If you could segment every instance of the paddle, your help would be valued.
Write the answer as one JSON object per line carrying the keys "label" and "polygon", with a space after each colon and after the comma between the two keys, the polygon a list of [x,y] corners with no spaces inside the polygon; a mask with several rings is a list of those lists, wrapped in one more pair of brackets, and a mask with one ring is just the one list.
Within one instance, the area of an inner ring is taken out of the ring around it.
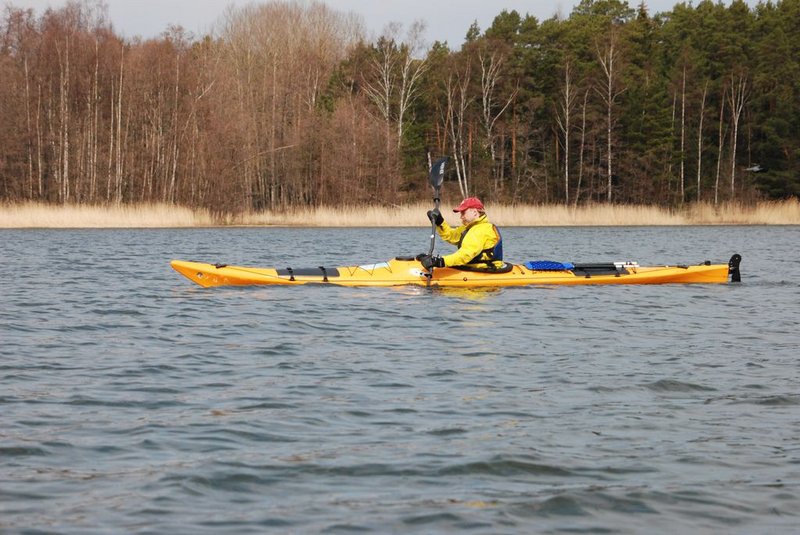
{"label": "paddle", "polygon": [[[444,177],[444,170],[448,157],[443,157],[436,161],[431,167],[429,177],[429,181],[434,190],[434,199],[435,209],[439,210],[440,204],[440,191]],[[435,245],[436,225],[435,220],[432,220],[431,237],[430,249],[429,250],[428,255],[432,255]]]}
{"label": "paddle", "polygon": [[[434,191],[434,201],[435,209],[438,210],[440,206],[440,192],[444,177],[444,170],[448,157],[443,157],[434,162],[430,168],[429,177],[429,181]],[[431,225],[430,247],[428,252],[428,256],[432,255],[435,247],[436,227],[435,219],[432,218]],[[429,285],[432,278],[433,270],[431,266],[427,275]]]}

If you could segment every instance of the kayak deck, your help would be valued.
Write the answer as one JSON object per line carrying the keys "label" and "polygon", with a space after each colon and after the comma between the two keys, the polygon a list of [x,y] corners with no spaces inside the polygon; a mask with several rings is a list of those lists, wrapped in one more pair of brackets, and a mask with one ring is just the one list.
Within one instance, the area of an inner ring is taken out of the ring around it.
{"label": "kayak deck", "polygon": [[740,280],[739,269],[740,255],[735,254],[727,264],[712,264],[708,261],[697,265],[683,265],[642,267],[635,263],[578,264],[570,265],[571,269],[546,270],[532,269],[524,265],[510,264],[510,269],[499,272],[480,272],[451,268],[435,268],[431,276],[414,258],[397,258],[381,263],[331,268],[281,269],[249,267],[176,260],[171,261],[172,268],[192,281],[203,287],[232,286],[328,284],[344,286],[395,286],[408,285],[450,287],[494,287],[540,285],[578,285],[700,283],[723,283]]}

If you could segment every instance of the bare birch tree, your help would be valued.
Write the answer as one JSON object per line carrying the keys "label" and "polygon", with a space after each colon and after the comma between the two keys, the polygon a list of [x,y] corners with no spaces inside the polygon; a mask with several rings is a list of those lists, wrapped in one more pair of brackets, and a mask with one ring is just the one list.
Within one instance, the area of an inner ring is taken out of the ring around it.
{"label": "bare birch tree", "polygon": [[732,128],[731,147],[731,164],[730,187],[731,198],[735,198],[736,158],[737,154],[738,134],[741,115],[748,98],[748,83],[746,74],[733,75],[733,73],[730,78],[731,85],[728,95],[731,108],[731,124]]}
{"label": "bare birch tree", "polygon": [[423,39],[425,28],[425,23],[418,20],[411,25],[405,41],[401,47],[401,59],[400,86],[398,96],[397,127],[398,151],[401,147],[404,133],[404,128],[407,112],[419,95],[421,78],[429,67],[426,59],[417,56],[422,53]]}
{"label": "bare birch tree", "polygon": [[584,164],[587,122],[587,113],[589,90],[588,88],[584,93],[581,109],[581,137],[579,147],[578,180],[577,181],[576,190],[574,198],[573,207],[577,208],[582,182],[584,171]]}
{"label": "bare birch tree", "polygon": [[452,149],[455,169],[461,195],[467,198],[470,194],[470,181],[467,157],[469,145],[466,130],[467,112],[473,99],[469,91],[469,85],[471,73],[471,63],[467,60],[462,72],[457,68],[450,72],[444,83],[445,87],[446,103],[444,121]]}
{"label": "bare birch tree", "polygon": [[577,96],[575,85],[573,78],[573,68],[571,60],[567,60],[564,66],[564,78],[556,115],[556,120],[563,139],[564,155],[564,203],[569,205],[570,199],[569,193],[570,189],[570,157],[572,122],[572,114]]}
{"label": "bare birch tree", "polygon": [[714,196],[714,205],[717,206],[719,201],[719,190],[721,174],[721,166],[723,158],[724,141],[725,137],[724,126],[725,104],[727,96],[727,86],[723,90],[722,98],[720,100],[720,105],[718,129],[718,142],[717,159],[715,179]]}
{"label": "bare birch tree", "polygon": [[685,162],[686,126],[686,66],[684,65],[682,70],[681,89],[681,108],[680,131],[680,163],[679,167],[680,189],[680,200],[682,205],[685,201]]}
{"label": "bare birch tree", "polygon": [[418,96],[420,80],[428,68],[427,59],[415,57],[422,51],[422,40],[426,25],[421,21],[416,21],[411,26],[404,41],[398,43],[398,36],[402,26],[398,23],[390,23],[377,43],[376,54],[370,62],[370,69],[364,81],[364,89],[368,97],[375,105],[381,118],[386,122],[387,134],[387,148],[391,141],[390,130],[393,123],[395,128],[397,150],[401,148],[407,113],[410,107]]}
{"label": "bare birch tree", "polygon": [[58,113],[58,145],[57,160],[58,164],[56,174],[58,189],[58,203],[68,203],[70,194],[70,177],[69,173],[70,151],[70,57],[70,41],[68,35],[64,42],[63,49],[57,44],[59,68]]}
{"label": "bare birch tree", "polygon": [[[364,90],[369,99],[375,106],[380,117],[385,122],[387,150],[391,143],[390,136],[392,109],[392,97],[396,82],[396,73],[399,60],[394,39],[390,39],[385,36],[379,39],[377,46],[377,55],[371,60],[370,65],[371,76],[364,80]],[[390,26],[390,31],[394,32],[398,26],[396,22]]]}
{"label": "bare birch tree", "polygon": [[698,132],[697,139],[697,159],[696,182],[697,191],[696,194],[696,201],[700,203],[701,197],[701,185],[703,150],[703,133],[707,95],[709,82],[707,80],[704,85],[701,101],[699,116]]}
{"label": "bare birch tree", "polygon": [[598,43],[596,47],[596,54],[604,76],[602,82],[597,91],[605,105],[606,117],[606,151],[607,201],[612,202],[613,155],[614,141],[614,114],[617,98],[625,89],[618,89],[618,65],[620,53],[618,39],[618,31],[612,27],[607,41],[602,48]]}
{"label": "bare birch tree", "polygon": [[498,102],[498,85],[503,76],[503,69],[506,59],[500,52],[495,50],[490,52],[480,49],[478,59],[481,71],[481,121],[486,138],[485,145],[489,152],[492,163],[494,177],[496,181],[502,180],[502,164],[498,170],[497,137],[495,133],[495,127],[497,122],[514,100],[518,92],[518,86],[513,88],[510,94],[500,102]]}

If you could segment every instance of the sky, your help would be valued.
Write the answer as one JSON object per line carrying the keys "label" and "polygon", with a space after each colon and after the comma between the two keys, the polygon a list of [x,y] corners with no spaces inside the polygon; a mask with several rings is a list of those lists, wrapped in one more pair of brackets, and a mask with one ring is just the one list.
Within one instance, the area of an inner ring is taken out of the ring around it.
{"label": "sky", "polygon": [[[323,0],[329,7],[344,12],[352,12],[361,16],[370,36],[379,36],[389,23],[400,23],[406,29],[416,20],[423,20],[427,26],[425,37],[429,44],[436,40],[447,41],[450,48],[459,48],[471,24],[476,20],[481,31],[485,31],[492,24],[493,18],[503,10],[515,10],[522,15],[529,14],[543,21],[557,15],[568,17],[578,0]],[[140,36],[145,38],[156,37],[171,25],[179,25],[196,35],[208,33],[228,5],[247,5],[253,0],[104,0],[112,23],[117,33],[129,38]],[[4,3],[23,8],[31,7],[40,12],[49,7],[57,8],[65,4],[67,0],[0,0]],[[645,0],[651,14],[670,10],[680,0]],[[633,7],[638,6],[640,0],[628,0],[628,4]],[[757,0],[747,0],[749,6],[757,5]]]}

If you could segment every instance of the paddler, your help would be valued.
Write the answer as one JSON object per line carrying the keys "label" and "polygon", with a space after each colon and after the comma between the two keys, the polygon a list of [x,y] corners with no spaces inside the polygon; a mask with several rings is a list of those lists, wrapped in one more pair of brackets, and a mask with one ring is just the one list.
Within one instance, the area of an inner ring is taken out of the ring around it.
{"label": "paddler", "polygon": [[452,211],[459,213],[462,225],[452,228],[445,220],[438,209],[434,209],[427,212],[429,220],[436,225],[438,235],[445,241],[457,246],[458,250],[451,254],[443,256],[429,255],[422,255],[418,257],[424,268],[429,270],[433,267],[457,267],[463,269],[478,271],[502,271],[505,265],[502,259],[502,238],[497,228],[488,220],[483,203],[476,197],[467,197]]}

